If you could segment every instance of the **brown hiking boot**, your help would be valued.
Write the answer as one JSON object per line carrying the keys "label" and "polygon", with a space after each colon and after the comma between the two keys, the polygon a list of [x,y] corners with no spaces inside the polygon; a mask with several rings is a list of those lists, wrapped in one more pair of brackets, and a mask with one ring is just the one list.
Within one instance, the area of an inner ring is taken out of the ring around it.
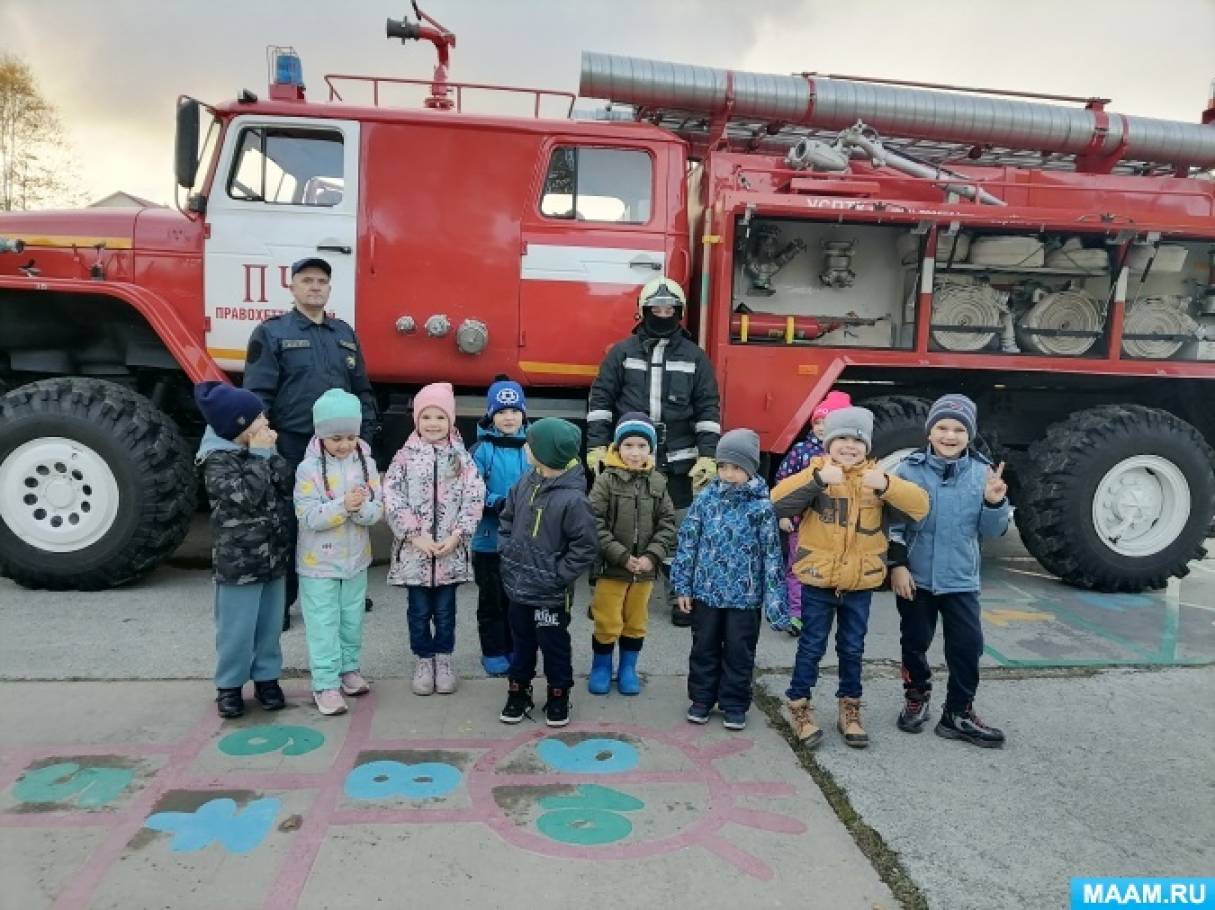
{"label": "brown hiking boot", "polygon": [[848,746],[855,748],[866,748],[869,742],[868,737],[861,724],[861,703],[859,698],[846,698],[839,698],[839,711],[838,728]]}
{"label": "brown hiking boot", "polygon": [[786,705],[791,719],[791,727],[796,737],[803,746],[810,749],[818,746],[822,739],[823,731],[816,723],[814,708],[809,697],[787,701]]}

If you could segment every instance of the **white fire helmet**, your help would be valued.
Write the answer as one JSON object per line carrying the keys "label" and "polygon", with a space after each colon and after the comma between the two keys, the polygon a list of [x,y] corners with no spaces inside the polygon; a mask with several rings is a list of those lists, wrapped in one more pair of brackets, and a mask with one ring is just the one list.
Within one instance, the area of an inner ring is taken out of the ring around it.
{"label": "white fire helmet", "polygon": [[686,307],[686,296],[683,290],[677,282],[665,276],[659,276],[652,279],[641,288],[638,297],[638,304],[639,314],[643,314],[646,307],[661,306],[669,306],[682,308]]}

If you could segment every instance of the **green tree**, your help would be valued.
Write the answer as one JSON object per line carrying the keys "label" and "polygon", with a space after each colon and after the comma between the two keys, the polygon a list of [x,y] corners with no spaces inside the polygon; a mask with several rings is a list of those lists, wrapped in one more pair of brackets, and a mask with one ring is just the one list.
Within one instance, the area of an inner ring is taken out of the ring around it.
{"label": "green tree", "polygon": [[41,94],[29,66],[20,58],[4,54],[0,59],[0,210],[28,209],[41,207],[58,202],[74,202],[76,198],[68,147],[61,122],[55,109]]}

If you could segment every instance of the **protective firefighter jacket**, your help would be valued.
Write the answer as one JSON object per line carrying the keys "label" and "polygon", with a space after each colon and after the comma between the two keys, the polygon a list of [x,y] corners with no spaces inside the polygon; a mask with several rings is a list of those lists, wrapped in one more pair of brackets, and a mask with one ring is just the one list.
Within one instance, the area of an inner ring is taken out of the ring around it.
{"label": "protective firefighter jacket", "polygon": [[777,516],[782,518],[802,515],[793,570],[803,585],[837,591],[871,590],[882,585],[887,573],[885,558],[888,544],[883,528],[884,509],[889,505],[915,522],[925,517],[929,510],[929,495],[918,485],[888,473],[888,488],[880,494],[863,486],[862,477],[867,471],[877,468],[877,461],[869,460],[844,470],[844,482],[823,487],[815,478],[815,472],[831,463],[825,455],[812,458],[806,469],[783,480],[771,492]]}
{"label": "protective firefighter jacket", "polygon": [[211,511],[210,523],[214,580],[220,584],[240,585],[268,581],[284,575],[288,567],[292,541],[291,537],[293,473],[287,461],[271,449],[250,450],[220,437],[208,425],[196,456],[196,464],[201,468]]}
{"label": "protective firefighter jacket", "polygon": [[511,489],[500,517],[499,531],[502,579],[510,601],[524,606],[568,610],[574,583],[595,559],[598,549],[595,519],[586,492],[586,474],[580,465],[575,464],[559,476],[545,479],[534,468]]}
{"label": "protective firefighter jacket", "polygon": [[589,394],[587,422],[587,446],[593,448],[611,444],[616,420],[624,413],[638,411],[648,414],[652,420],[666,427],[665,441],[660,441],[658,455],[659,470],[685,476],[699,455],[713,458],[721,432],[719,391],[709,359],[684,329],[669,338],[653,338],[639,325],[630,336],[612,347],[603,360]]}
{"label": "protective firefighter jacket", "polygon": [[605,469],[596,480],[590,494],[597,526],[602,577],[624,580],[654,580],[657,571],[634,575],[624,568],[629,556],[649,555],[656,568],[674,552],[677,526],[674,506],[667,492],[667,479],[653,469],[652,458],[643,471],[627,468],[614,443],[609,449],[604,462]]}
{"label": "protective firefighter jacket", "polygon": [[[296,567],[301,577],[350,579],[371,565],[372,555],[369,528],[381,519],[385,507],[379,473],[366,443],[358,439],[358,450],[341,460],[327,454],[322,457],[322,441],[314,436],[296,473],[294,500],[298,529]],[[370,492],[359,511],[351,513],[345,508],[344,495],[360,486],[366,486]]]}
{"label": "protective firefighter jacket", "polygon": [[[483,510],[485,487],[471,458],[456,434],[452,434],[447,445],[437,448],[414,432],[394,457],[384,480],[385,516],[396,538],[387,583],[394,585],[433,587],[472,580],[470,544]],[[419,534],[427,534],[438,543],[455,534],[461,535],[456,549],[441,558],[424,554],[409,542]]]}

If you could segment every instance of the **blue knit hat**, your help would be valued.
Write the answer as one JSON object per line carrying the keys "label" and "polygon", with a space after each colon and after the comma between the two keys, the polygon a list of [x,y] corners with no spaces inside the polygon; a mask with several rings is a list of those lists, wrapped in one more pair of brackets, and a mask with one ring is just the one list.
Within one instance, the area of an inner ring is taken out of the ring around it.
{"label": "blue knit hat", "polygon": [[360,400],[355,396],[339,388],[332,388],[325,392],[314,404],[312,410],[315,436],[322,438],[340,435],[359,434],[362,424],[362,408]]}
{"label": "blue knit hat", "polygon": [[204,418],[217,435],[232,441],[248,428],[264,411],[264,404],[258,396],[247,390],[234,387],[222,381],[206,381],[195,385],[194,392],[195,401]]}
{"label": "blue knit hat", "polygon": [[626,412],[620,419],[616,426],[614,434],[614,443],[618,446],[626,439],[632,437],[644,438],[649,444],[652,452],[657,451],[657,435],[653,423],[647,415],[641,412]]}
{"label": "blue knit hat", "polygon": [[942,419],[952,419],[964,424],[972,443],[977,435],[977,408],[974,402],[966,396],[959,394],[951,394],[943,396],[935,401],[931,407],[925,426],[926,432],[930,432],[933,426]]}
{"label": "blue knit hat", "polygon": [[491,419],[498,412],[507,409],[519,410],[526,415],[526,400],[524,390],[520,384],[504,376],[499,376],[488,390],[486,416]]}

